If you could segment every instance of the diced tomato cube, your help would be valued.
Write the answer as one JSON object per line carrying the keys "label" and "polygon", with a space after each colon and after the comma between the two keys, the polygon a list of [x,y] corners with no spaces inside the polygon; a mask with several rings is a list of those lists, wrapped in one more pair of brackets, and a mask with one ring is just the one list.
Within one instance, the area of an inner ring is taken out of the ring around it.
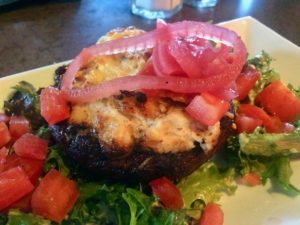
{"label": "diced tomato cube", "polygon": [[0,148],[7,144],[11,139],[11,135],[7,126],[5,122],[0,122]]}
{"label": "diced tomato cube", "polygon": [[153,192],[160,200],[165,207],[173,209],[178,209],[182,208],[184,204],[182,196],[180,191],[170,180],[165,177],[163,177],[153,180],[149,183]]}
{"label": "diced tomato cube", "polygon": [[249,186],[253,186],[260,185],[261,183],[261,179],[259,175],[253,172],[252,173],[248,173],[243,176],[241,180],[242,183]]}
{"label": "diced tomato cube", "polygon": [[10,117],[3,113],[0,113],[0,122],[3,122],[8,123],[10,119]]}
{"label": "diced tomato cube", "polygon": [[6,160],[9,150],[7,148],[3,147],[0,149],[0,174],[3,170],[4,172],[6,161]]}
{"label": "diced tomato cube", "polygon": [[271,124],[266,126],[266,128],[267,132],[272,133],[288,133],[293,131],[294,130],[294,126],[291,124],[283,122],[276,116],[270,116]]}
{"label": "diced tomato cube", "polygon": [[68,103],[65,98],[63,92],[53,87],[48,87],[44,89],[43,89],[40,96],[41,114],[48,123],[50,125],[52,125],[58,122],[62,121],[70,117],[69,107]]}
{"label": "diced tomato cube", "polygon": [[262,120],[263,124],[270,122],[270,116],[262,109],[254,105],[250,104],[240,104],[238,108],[238,114],[240,115],[244,115],[253,118]]}
{"label": "diced tomato cube", "polygon": [[252,133],[257,127],[262,125],[262,120],[253,118],[246,116],[244,116],[236,115],[235,120],[236,126],[237,124],[237,129],[238,133],[246,132],[247,133]]}
{"label": "diced tomato cube", "polygon": [[46,140],[42,139],[39,137],[30,133],[27,133],[22,136],[14,143],[13,147],[17,155],[21,157],[32,159],[44,160],[46,158],[48,146],[48,142]]}
{"label": "diced tomato cube", "polygon": [[79,196],[79,193],[74,182],[60,174],[57,170],[53,169],[48,172],[48,173],[41,181],[39,185],[33,193],[31,203],[33,213],[42,216],[58,223],[62,221],[73,206]]}
{"label": "diced tomato cube", "polygon": [[292,122],[296,120],[300,115],[300,99],[293,94],[281,81],[274,81],[265,88],[262,92],[258,94],[256,98],[256,102],[260,104],[267,112],[271,114],[279,117],[281,121]]}
{"label": "diced tomato cube", "polygon": [[31,203],[32,193],[27,194],[25,197],[24,197],[11,205],[10,208],[15,209],[16,209],[20,210],[24,212],[30,212],[31,210]]}
{"label": "diced tomato cube", "polygon": [[202,93],[199,97],[199,95],[194,97],[194,98],[186,108],[186,111],[194,118],[201,123],[205,125],[213,125],[216,123],[224,116],[225,112],[227,112],[230,107],[229,103],[227,101],[221,100],[210,94],[206,93]]}
{"label": "diced tomato cube", "polygon": [[28,177],[25,172],[20,168],[22,167],[16,167],[11,169],[4,172],[0,173],[0,211],[8,207],[12,204],[26,195],[31,192],[34,188]]}
{"label": "diced tomato cube", "polygon": [[291,131],[290,126],[285,123],[281,122],[279,118],[277,117],[268,115],[264,110],[254,105],[250,104],[240,104],[238,110],[238,114],[256,119],[261,120],[264,127],[265,127],[267,132],[272,133],[276,133],[289,132]]}
{"label": "diced tomato cube", "polygon": [[11,134],[13,141],[17,140],[20,137],[24,134],[30,132],[30,124],[28,120],[25,117],[21,116],[13,116],[10,118],[9,125],[9,130]]}
{"label": "diced tomato cube", "polygon": [[241,100],[245,99],[248,95],[251,89],[255,86],[256,82],[259,78],[260,77],[260,73],[256,70],[250,66],[248,66],[238,77],[236,81],[237,88],[236,90],[238,95],[237,100]]}
{"label": "diced tomato cube", "polygon": [[200,218],[199,225],[223,225],[224,221],[224,214],[222,210],[217,204],[213,203],[208,203],[204,209]]}
{"label": "diced tomato cube", "polygon": [[226,100],[228,101],[234,99],[238,96],[237,90],[237,86],[235,82],[231,82],[230,84],[222,87],[215,91],[209,93],[211,94],[218,98],[222,100]]}
{"label": "diced tomato cube", "polygon": [[20,166],[25,172],[26,173],[33,184],[36,184],[38,179],[42,172],[43,164],[44,166],[44,160],[28,159],[17,156],[14,152],[13,154],[9,155],[6,156],[5,162],[3,165],[2,171],[5,171],[15,167]]}

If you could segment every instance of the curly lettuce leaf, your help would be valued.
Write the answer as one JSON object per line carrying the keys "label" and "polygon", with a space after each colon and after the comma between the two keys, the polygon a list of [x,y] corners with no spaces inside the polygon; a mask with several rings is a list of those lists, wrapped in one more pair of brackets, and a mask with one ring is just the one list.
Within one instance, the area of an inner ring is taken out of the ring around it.
{"label": "curly lettuce leaf", "polygon": [[278,134],[272,133],[265,133],[255,132],[250,134],[244,133],[239,134],[239,138],[240,148],[242,152],[249,155],[272,156],[278,154],[285,155],[289,155],[297,153],[300,153],[300,133],[296,132],[290,133],[282,133]]}
{"label": "curly lettuce leaf", "polygon": [[293,84],[288,84],[287,86],[295,95],[296,96],[299,98],[300,98],[300,87],[297,87],[297,88],[292,85]]}
{"label": "curly lettuce leaf", "polygon": [[254,103],[255,98],[257,94],[261,92],[265,87],[273,81],[275,80],[279,80],[280,78],[279,74],[272,69],[271,66],[271,62],[274,60],[264,51],[261,52],[261,53],[250,59],[248,59],[247,64],[253,65],[261,74],[261,75],[257,82],[256,83],[255,87],[250,91],[249,95],[249,99],[251,103]]}
{"label": "curly lettuce leaf", "polygon": [[4,110],[7,114],[12,115],[16,115],[20,116],[21,115],[25,117],[29,120],[33,130],[35,130],[44,125],[46,125],[45,121],[40,114],[40,104],[39,97],[35,88],[29,83],[25,81],[21,81],[17,85],[13,87],[14,91],[11,96],[8,100],[4,102]]}
{"label": "curly lettuce leaf", "polygon": [[222,193],[224,192],[228,194],[233,194],[237,187],[234,181],[234,173],[233,169],[225,170],[227,171],[222,171],[217,167],[215,163],[211,162],[207,162],[189,176],[183,179],[178,185],[183,197],[186,208],[193,208],[198,200],[202,201],[206,203],[218,201],[220,198]]}
{"label": "curly lettuce leaf", "polygon": [[91,183],[83,183],[79,185],[80,197],[70,214],[68,220],[62,222],[63,225],[72,224],[110,224],[127,225],[148,224],[159,225],[163,224],[167,225],[180,224],[185,224],[187,219],[184,213],[180,211],[172,211],[158,206],[158,202],[153,196],[149,196],[142,192],[139,187],[133,188],[128,188],[126,185],[116,184],[107,185],[109,184]]}
{"label": "curly lettuce leaf", "polygon": [[68,165],[66,163],[62,155],[62,153],[60,149],[56,146],[52,146],[48,148],[48,155],[46,161],[44,165],[44,171],[47,172],[52,168],[56,168],[59,172],[65,176],[68,176],[70,173],[70,169]]}
{"label": "curly lettuce leaf", "polygon": [[3,214],[0,214],[0,224],[6,224],[8,220],[8,216]]}
{"label": "curly lettuce leaf", "polygon": [[28,213],[24,213],[19,211],[20,210],[10,210],[8,214],[8,220],[6,224],[7,225],[50,225],[51,223],[50,221],[43,218],[39,216]]}
{"label": "curly lettuce leaf", "polygon": [[262,155],[248,155],[243,152],[241,148],[239,140],[239,136],[231,136],[228,140],[226,151],[226,155],[228,160],[228,165],[234,168],[237,174],[243,177],[245,174],[254,172],[260,175],[262,179],[262,183],[265,184],[269,180],[273,183],[272,187],[274,191],[278,191],[284,193],[288,195],[293,196],[300,193],[300,191],[290,183],[290,179],[292,175],[292,170],[290,165],[290,161],[289,157],[282,154],[276,154],[268,156]]}

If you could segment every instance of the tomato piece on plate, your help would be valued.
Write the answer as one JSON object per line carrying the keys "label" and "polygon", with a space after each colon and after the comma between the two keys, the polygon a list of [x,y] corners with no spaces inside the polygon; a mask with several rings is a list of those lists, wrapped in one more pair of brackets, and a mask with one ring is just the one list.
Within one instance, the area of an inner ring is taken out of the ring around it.
{"label": "tomato piece on plate", "polygon": [[277,117],[268,115],[264,110],[254,105],[250,104],[240,104],[238,110],[238,114],[241,115],[247,116],[252,118],[261,120],[263,125],[266,129],[267,132],[272,133],[276,133],[289,132],[293,129],[291,129],[291,125],[281,122],[279,118]]}
{"label": "tomato piece on plate", "polygon": [[228,110],[230,107],[229,103],[226,101],[219,99],[212,95],[207,93],[202,93],[201,95],[195,96],[188,106],[187,106],[185,110],[194,118],[201,123],[205,125],[213,125],[221,119]]}
{"label": "tomato piece on plate", "polygon": [[48,87],[44,89],[43,89],[40,96],[41,112],[41,114],[48,123],[50,125],[52,125],[56,123],[64,120],[68,118],[69,118],[70,115],[68,102],[67,102],[63,93],[59,90],[53,87]]}
{"label": "tomato piece on plate", "polygon": [[11,139],[11,135],[7,126],[5,122],[0,122],[0,148],[7,144]]}
{"label": "tomato piece on plate", "polygon": [[79,196],[79,193],[74,182],[60,174],[57,170],[51,169],[47,174],[41,181],[39,185],[33,193],[31,203],[33,213],[42,216],[58,223],[62,221],[70,210],[71,210],[76,201]]}
{"label": "tomato piece on plate", "polygon": [[258,94],[256,98],[256,102],[258,103],[269,113],[280,118],[281,121],[288,122],[292,122],[296,120],[296,118],[300,116],[300,99],[293,94],[292,91],[287,88],[281,81],[277,80],[278,81],[274,81],[265,88]]}
{"label": "tomato piece on plate", "polygon": [[222,225],[224,222],[224,214],[221,208],[217,204],[213,203],[208,203],[205,207],[202,213],[200,218],[199,225]]}
{"label": "tomato piece on plate", "polygon": [[169,179],[165,177],[162,177],[157,179],[153,180],[149,183],[154,195],[158,196],[163,205],[167,208],[175,209],[179,209],[183,207],[184,203],[183,204],[183,199],[180,191],[176,186],[176,185],[172,183]]}
{"label": "tomato piece on plate", "polygon": [[21,116],[13,116],[10,118],[9,125],[9,130],[11,134],[13,141],[17,140],[20,137],[24,134],[30,132],[30,124],[28,120],[25,117]]}
{"label": "tomato piece on plate", "polygon": [[200,218],[199,225],[223,225],[224,219],[224,214],[222,210],[217,204],[213,203],[208,203],[205,207],[202,213]]}
{"label": "tomato piece on plate", "polygon": [[224,87],[212,92],[208,92],[211,94],[220,99],[225,100],[231,100],[236,98],[238,94],[236,88],[237,90],[236,84],[235,82],[231,82],[231,83],[225,86]]}
{"label": "tomato piece on plate", "polygon": [[0,202],[0,211],[8,207],[12,204],[26,195],[31,192],[34,188],[28,177],[21,167],[16,167],[11,169],[4,172],[0,173],[0,197],[1,195]]}
{"label": "tomato piece on plate", "polygon": [[262,125],[262,120],[253,118],[252,117],[236,115],[235,120],[236,126],[237,124],[237,129],[238,133],[246,132],[247,133],[252,133],[257,127]]}
{"label": "tomato piece on plate", "polygon": [[43,160],[46,158],[48,146],[48,142],[46,140],[42,139],[39,137],[30,133],[27,133],[22,136],[14,143],[13,147],[17,155],[21,157],[33,159]]}
{"label": "tomato piece on plate", "polygon": [[8,123],[10,119],[10,117],[3,113],[0,113],[0,122],[3,122]]}
{"label": "tomato piece on plate", "polygon": [[10,208],[14,209],[18,209],[22,211],[23,212],[30,212],[31,210],[31,203],[32,193],[27,194],[25,197],[24,197],[11,205]]}
{"label": "tomato piece on plate", "polygon": [[250,66],[248,66],[238,77],[236,81],[237,87],[237,91],[238,97],[237,95],[237,100],[241,101],[247,97],[251,89],[255,86],[256,82],[259,78],[260,77],[260,73],[256,70]]}
{"label": "tomato piece on plate", "polygon": [[270,119],[271,123],[266,125],[266,131],[270,133],[288,133],[293,131],[294,130],[294,126],[291,124],[283,122],[276,116],[270,116]]}
{"label": "tomato piece on plate", "polygon": [[18,166],[22,168],[25,172],[33,184],[36,184],[42,172],[42,169],[44,164],[44,160],[28,159],[17,156],[14,152],[13,154],[9,155],[6,156],[5,161],[2,168],[2,171],[5,171]]}
{"label": "tomato piece on plate", "polygon": [[0,174],[3,170],[4,172],[6,161],[6,159],[9,151],[6,147],[2,147],[0,150]]}
{"label": "tomato piece on plate", "polygon": [[241,180],[242,184],[244,184],[250,186],[256,186],[261,184],[261,180],[260,176],[256,173],[252,172],[253,173],[248,173],[243,176]]}

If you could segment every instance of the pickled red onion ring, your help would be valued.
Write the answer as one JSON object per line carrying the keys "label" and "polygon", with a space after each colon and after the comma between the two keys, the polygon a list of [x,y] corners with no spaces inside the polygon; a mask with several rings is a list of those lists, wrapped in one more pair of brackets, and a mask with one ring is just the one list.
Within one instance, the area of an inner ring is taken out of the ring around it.
{"label": "pickled red onion ring", "polygon": [[212,92],[218,89],[221,89],[226,82],[230,83],[232,78],[226,74],[221,75],[223,82],[217,82],[221,78],[218,76],[214,76],[206,78],[192,79],[185,77],[167,76],[169,77],[161,77],[145,75],[131,76],[127,76],[114,79],[101,84],[78,89],[72,89],[66,90],[67,98],[70,102],[77,103],[92,102],[104,98],[119,94],[121,90],[131,91],[140,90],[155,90],[159,89],[172,91],[178,93],[190,93],[195,94],[205,92]]}
{"label": "pickled red onion ring", "polygon": [[[91,46],[82,51],[72,62],[69,66],[63,78],[61,88],[67,95],[68,100],[72,102],[88,102],[93,101],[116,94],[121,90],[126,90],[131,91],[143,89],[163,89],[181,93],[200,93],[204,91],[213,91],[235,80],[239,74],[246,60],[246,49],[244,44],[235,32],[226,29],[218,26],[199,22],[187,21],[168,24],[168,34],[157,29],[141,35],[124,39],[120,39]],[[93,57],[99,55],[103,55],[142,50],[149,48],[153,48],[158,41],[166,41],[175,36],[194,36],[223,43],[233,48],[232,62],[227,70],[215,75],[204,78],[195,78],[195,79],[180,77],[173,77],[141,76],[123,77],[97,85],[89,87],[77,89],[72,89],[72,85],[76,72]]]}

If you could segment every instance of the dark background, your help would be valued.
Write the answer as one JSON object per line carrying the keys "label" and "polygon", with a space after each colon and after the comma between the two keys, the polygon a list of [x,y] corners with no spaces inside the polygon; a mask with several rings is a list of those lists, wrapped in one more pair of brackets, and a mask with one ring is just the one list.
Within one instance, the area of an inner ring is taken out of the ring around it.
{"label": "dark background", "polygon": [[[73,58],[82,48],[92,44],[102,35],[111,29],[117,27],[125,27],[131,25],[147,30],[153,29],[155,25],[155,21],[141,18],[130,13],[129,0],[91,0],[29,1],[24,0],[10,5],[0,6],[0,77]],[[252,16],[293,42],[299,46],[300,44],[300,0],[219,0],[216,7],[203,10],[192,8],[188,6],[184,6],[182,10],[172,18],[166,21],[179,21],[185,19],[207,21],[211,20],[215,23],[245,16]]]}

